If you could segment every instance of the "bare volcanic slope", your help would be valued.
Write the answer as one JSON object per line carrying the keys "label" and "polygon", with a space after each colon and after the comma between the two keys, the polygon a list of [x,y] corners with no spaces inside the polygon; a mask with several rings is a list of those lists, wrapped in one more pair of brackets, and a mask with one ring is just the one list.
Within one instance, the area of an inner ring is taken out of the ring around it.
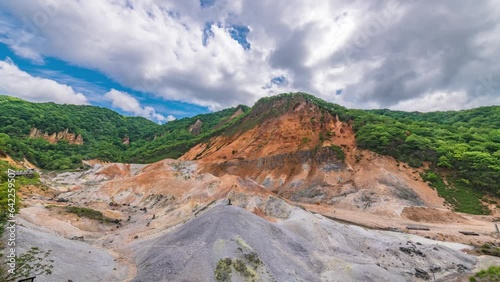
{"label": "bare volcanic slope", "polygon": [[134,281],[414,281],[431,277],[430,268],[434,269],[437,279],[450,279],[473,268],[476,262],[475,258],[457,250],[465,245],[438,242],[407,234],[369,230],[359,227],[341,224],[297,208],[293,210],[289,218],[279,223],[271,223],[241,208],[219,204],[171,232],[149,239],[134,242],[130,247],[136,259],[138,272]]}
{"label": "bare volcanic slope", "polygon": [[[227,277],[229,270],[235,282],[254,274],[257,281],[292,281],[286,278],[296,274],[285,270],[290,269],[300,273],[302,281],[331,281],[332,277],[340,277],[342,281],[363,281],[365,272],[375,277],[395,277],[395,281],[415,280],[415,266],[429,273],[429,256],[436,256],[443,270],[437,277],[442,277],[471,269],[475,261],[470,256],[456,252],[449,253],[436,246],[437,250],[427,244],[448,245],[406,234],[376,231],[337,223],[292,206],[298,204],[281,198],[248,177],[229,175],[216,176],[201,172],[196,161],[166,160],[149,165],[96,164],[89,171],[65,172],[54,176],[44,175],[42,179],[50,178],[47,184],[59,193],[55,198],[49,199],[42,195],[32,197],[24,202],[30,207],[22,209],[20,216],[29,223],[42,226],[58,236],[46,241],[43,236],[30,236],[30,244],[54,250],[54,255],[61,257],[74,252],[68,239],[83,236],[85,244],[109,250],[117,256],[121,264],[130,269],[130,252],[134,254],[138,271],[135,281],[153,281],[151,271],[156,271],[160,281],[187,281],[201,281],[205,278]],[[382,228],[393,227],[401,230],[418,218],[419,209],[408,210],[404,215],[413,220],[382,216],[369,212],[343,209],[327,204],[313,204],[299,203],[308,210],[315,211],[330,217],[372,226],[376,221]],[[81,217],[64,210],[66,206],[91,208],[102,212],[103,216],[112,219],[112,224]],[[457,230],[473,230],[482,234],[490,231],[471,229],[478,222],[460,219]],[[133,277],[134,271],[123,272],[122,268],[116,267],[118,271],[111,271],[111,263],[102,272]],[[215,206],[225,197],[233,206]],[[54,240],[64,244],[57,248],[46,243]],[[466,256],[465,260],[449,260],[455,256]],[[461,248],[466,246],[450,244]]]}
{"label": "bare volcanic slope", "polygon": [[70,281],[124,281],[127,276],[128,270],[122,265],[106,250],[78,240],[70,240],[59,235],[47,228],[35,225],[23,219],[19,219],[19,224],[17,232],[17,241],[18,253],[23,253],[34,247],[38,248],[43,251],[51,250],[51,252],[44,264],[49,260],[53,260],[52,275],[37,275],[36,282]]}
{"label": "bare volcanic slope", "polygon": [[351,125],[341,122],[338,116],[334,115],[328,110],[319,106],[316,102],[310,100],[313,96],[297,93],[260,100],[253,106],[251,110],[236,123],[232,125],[223,133],[214,137],[207,142],[203,142],[194,147],[182,157],[183,159],[198,160],[205,162],[224,162],[230,160],[253,160],[260,157],[312,150],[316,148],[334,145],[341,146],[347,150],[352,149],[355,145],[354,135]]}
{"label": "bare volcanic slope", "polygon": [[202,171],[218,176],[229,174],[251,179],[260,185],[280,196],[297,202],[323,204],[349,209],[361,210],[382,215],[399,216],[406,206],[422,206],[436,208],[444,208],[443,201],[434,190],[422,181],[419,171],[388,157],[357,148],[355,134],[351,124],[341,121],[335,109],[326,108],[313,98],[301,93],[260,100],[242,119],[224,133],[194,147],[181,158],[185,160],[197,160]]}

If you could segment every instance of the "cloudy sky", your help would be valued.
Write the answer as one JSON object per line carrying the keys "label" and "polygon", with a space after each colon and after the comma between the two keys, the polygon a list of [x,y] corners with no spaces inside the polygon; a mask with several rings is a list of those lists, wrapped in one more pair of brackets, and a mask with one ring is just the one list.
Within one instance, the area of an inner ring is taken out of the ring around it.
{"label": "cloudy sky", "polygon": [[242,104],[251,105],[260,97],[293,91],[307,92],[347,107],[364,108],[385,108],[415,111],[450,110],[500,104],[500,6],[493,0],[392,1],[284,0],[102,0],[98,1],[58,0],[0,0],[0,93],[20,97],[28,100],[105,106],[129,115],[143,116],[161,123],[174,119]]}

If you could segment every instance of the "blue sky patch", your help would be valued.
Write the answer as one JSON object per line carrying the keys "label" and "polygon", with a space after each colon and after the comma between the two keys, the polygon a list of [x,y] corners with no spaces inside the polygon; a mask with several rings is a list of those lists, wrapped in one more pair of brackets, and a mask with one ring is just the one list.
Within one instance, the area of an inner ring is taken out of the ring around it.
{"label": "blue sky patch", "polygon": [[211,7],[215,4],[216,0],[200,0],[200,6],[203,8],[207,8]]}
{"label": "blue sky patch", "polygon": [[211,28],[213,24],[212,22],[206,22],[203,31],[203,39],[202,37],[203,42],[203,46],[207,46],[210,40],[210,39],[214,37],[214,34]]}
{"label": "blue sky patch", "polygon": [[272,86],[278,86],[278,87],[282,86],[286,86],[290,83],[289,82],[285,75],[281,75],[279,76],[273,77],[266,85],[261,88],[264,89],[270,89],[274,87]]}
{"label": "blue sky patch", "polygon": [[240,44],[245,50],[249,50],[251,48],[251,44],[247,41],[247,36],[250,31],[250,30],[247,26],[239,25],[231,25],[229,31],[230,36]]}
{"label": "blue sky patch", "polygon": [[111,102],[103,98],[103,95],[112,89],[128,93],[134,97],[140,102],[142,107],[151,106],[159,113],[165,116],[172,115],[178,118],[193,116],[198,114],[210,112],[209,108],[179,101],[165,100],[125,87],[114,81],[98,71],[69,64],[63,61],[54,58],[44,57],[44,65],[36,64],[33,61],[16,56],[5,44],[0,43],[0,60],[5,60],[9,57],[19,69],[28,73],[33,76],[49,79],[70,86],[77,92],[84,94],[92,105],[110,108],[124,115],[131,115],[111,106]]}
{"label": "blue sky patch", "polygon": [[284,75],[280,75],[282,76],[278,76],[271,79],[271,84],[273,84],[279,86],[283,86],[288,84],[288,81]]}

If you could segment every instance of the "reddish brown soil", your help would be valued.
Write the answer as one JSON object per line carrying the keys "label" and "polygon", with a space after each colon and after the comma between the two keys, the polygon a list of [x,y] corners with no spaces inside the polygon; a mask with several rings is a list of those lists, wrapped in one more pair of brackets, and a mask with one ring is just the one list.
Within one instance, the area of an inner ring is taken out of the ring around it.
{"label": "reddish brown soil", "polygon": [[462,223],[466,222],[466,219],[458,214],[447,210],[438,209],[422,207],[405,207],[402,213],[402,217],[417,222],[445,223]]}
{"label": "reddish brown soil", "polygon": [[[403,163],[399,163],[391,157],[381,156],[372,152],[358,149],[356,145],[355,134],[350,124],[341,122],[338,117],[320,109],[314,104],[303,101],[298,103],[286,113],[269,119],[250,130],[231,136],[221,135],[213,138],[208,142],[199,144],[180,158],[186,160],[197,160],[201,172],[211,173],[216,176],[222,176],[228,174],[251,179],[282,197],[296,200],[300,195],[306,202],[327,203],[337,202],[336,206],[349,209],[370,208],[374,214],[399,216],[408,203],[394,198],[395,188],[411,190],[422,204],[429,207],[444,208],[443,201],[432,188],[423,182],[419,174],[422,170],[413,169]],[[327,171],[315,160],[322,157],[315,152],[321,152],[322,148],[328,148],[332,145],[341,146],[346,160],[336,162],[344,168]],[[378,204],[355,203],[365,197],[372,197]],[[412,200],[411,193],[406,200]]]}
{"label": "reddish brown soil", "polygon": [[105,166],[102,170],[98,172],[98,174],[107,176],[110,179],[129,177],[131,176],[130,165],[131,164],[110,164],[112,165]]}
{"label": "reddish brown soil", "polygon": [[[218,136],[209,141],[210,146],[205,143],[199,144],[186,153],[181,159],[186,160],[199,159],[203,162],[221,162],[242,159],[250,160],[265,156],[275,155],[313,149],[316,147],[329,146],[333,144],[346,147],[350,152],[355,146],[354,134],[351,125],[340,122],[337,117],[332,116],[328,113],[320,111],[316,105],[302,102],[291,111],[277,118],[270,119],[254,128],[243,133],[232,136]],[[319,139],[322,132],[324,140]]]}

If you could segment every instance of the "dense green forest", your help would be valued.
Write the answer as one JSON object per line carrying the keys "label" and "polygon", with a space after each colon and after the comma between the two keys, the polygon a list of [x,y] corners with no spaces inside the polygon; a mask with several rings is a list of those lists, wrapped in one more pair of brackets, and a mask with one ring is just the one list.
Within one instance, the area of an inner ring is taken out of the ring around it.
{"label": "dense green forest", "polygon": [[427,179],[437,188],[442,181],[438,178],[446,177],[449,186],[447,190],[442,189],[440,194],[451,203],[460,211],[479,214],[486,211],[479,203],[480,199],[477,190],[495,196],[500,197],[500,107],[496,106],[478,108],[469,110],[425,113],[392,111],[387,110],[355,111],[355,126],[358,145],[382,154],[390,155],[413,166],[420,167],[425,160],[431,164],[431,171],[426,173]]}
{"label": "dense green forest", "polygon": [[[39,167],[45,169],[54,170],[71,169],[80,166],[82,159],[98,159],[117,162],[151,162],[166,158],[174,158],[178,157],[199,141],[224,128],[231,122],[225,123],[237,109],[232,108],[221,111],[173,121],[163,125],[159,125],[142,117],[126,117],[108,109],[94,106],[66,105],[51,103],[32,103],[16,98],[0,95],[0,153],[7,154],[18,160],[27,159]],[[32,128],[37,128],[50,134],[68,129],[70,133],[81,134],[84,144],[80,145],[69,144],[65,139],[53,144],[41,138],[27,138]],[[202,121],[201,133],[197,135],[190,134],[188,129],[198,118]],[[122,142],[127,136],[130,140],[129,146]],[[243,111],[249,110],[247,106],[239,106]]]}
{"label": "dense green forest", "polygon": [[[193,117],[172,121],[164,125],[160,126],[160,130],[157,134],[158,137],[151,140],[141,140],[131,143],[131,145],[125,153],[125,159],[132,162],[147,163],[161,160],[167,158],[178,158],[194,146],[199,143],[225,131],[225,129],[239,120],[248,112],[250,108],[246,106],[240,105],[238,107],[225,109],[217,112],[199,115]],[[193,135],[188,131],[189,127],[195,123],[198,119],[203,123],[200,135]],[[231,118],[238,108],[242,110],[243,114],[237,117]]]}
{"label": "dense green forest", "polygon": [[[5,96],[0,96],[0,153],[8,154],[16,159],[26,158],[43,169],[68,169],[80,166],[82,159],[96,158],[109,161],[146,163],[168,158],[177,158],[198,143],[218,134],[233,134],[250,129],[266,119],[280,114],[290,108],[298,97],[306,100],[335,115],[345,122],[351,122],[355,129],[358,146],[382,154],[391,156],[414,167],[421,167],[425,161],[430,165],[428,171],[422,175],[456,210],[476,214],[486,213],[484,195],[500,196],[500,106],[483,107],[469,110],[424,113],[383,110],[364,110],[348,109],[304,93],[289,93],[263,98],[252,108],[240,106],[244,114],[231,118],[238,108],[232,108],[221,111],[173,121],[163,125],[159,125],[143,118],[122,116],[108,109],[91,106],[59,105],[52,103],[33,103]],[[52,133],[68,128],[69,132],[83,135],[84,145],[72,145],[62,140],[53,145],[42,139],[32,139],[26,138],[33,127]],[[198,119],[203,122],[199,135],[191,134],[188,129]],[[278,109],[268,109],[273,101],[285,99],[285,106]],[[130,145],[122,144],[125,137],[130,137]]]}

